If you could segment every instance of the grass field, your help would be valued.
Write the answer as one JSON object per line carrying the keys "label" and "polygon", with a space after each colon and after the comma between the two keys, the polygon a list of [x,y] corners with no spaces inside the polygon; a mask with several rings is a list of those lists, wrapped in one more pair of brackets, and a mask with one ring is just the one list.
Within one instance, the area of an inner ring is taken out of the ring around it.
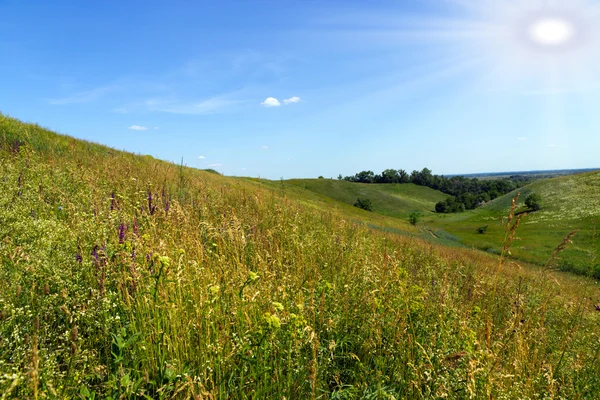
{"label": "grass field", "polygon": [[[0,115],[0,393],[2,398],[157,399],[354,399],[492,398],[497,399],[588,399],[600,394],[600,316],[595,307],[600,301],[598,282],[564,273],[543,274],[525,264],[520,266],[486,253],[434,245],[413,236],[405,220],[369,213],[293,184],[229,178],[115,150],[56,134]],[[396,208],[401,214],[421,203],[425,211],[436,195]],[[390,188],[389,196],[404,196],[403,188]],[[409,235],[395,233],[405,226]]]}
{"label": "grass field", "polygon": [[[557,244],[571,232],[576,231],[572,244],[553,263],[552,267],[600,279],[600,172],[588,172],[580,174],[541,180],[499,198],[478,209],[456,214],[437,214],[433,212],[436,203],[449,196],[435,190],[410,184],[362,184],[322,179],[284,181],[286,185],[293,185],[335,201],[328,201],[333,205],[339,202],[352,205],[358,196],[373,200],[373,213],[391,217],[399,220],[396,227],[428,240],[449,245],[462,245],[500,255],[504,231],[503,219],[508,213],[512,199],[517,193],[521,193],[518,212],[526,211],[524,201],[528,194],[535,192],[542,197],[542,209],[524,216],[519,230],[519,234],[511,252],[514,259],[545,266]],[[420,212],[422,216],[419,226],[422,231],[411,229],[405,224],[409,213],[414,211]],[[379,225],[395,226],[393,222],[380,220]],[[478,234],[478,228],[488,226],[486,234]],[[301,192],[297,192],[300,197],[307,196]]]}
{"label": "grass field", "polygon": [[358,197],[371,199],[373,206],[374,212],[381,214],[405,219],[412,212],[433,213],[437,202],[444,200],[449,196],[432,189],[412,184],[365,184],[353,183],[341,180],[321,179],[316,180],[312,179],[284,181],[288,185],[293,185],[353,206]]}
{"label": "grass field", "polygon": [[[573,243],[562,253],[560,258],[554,262],[553,266],[568,271],[600,278],[600,171],[539,181],[520,189],[519,211],[525,211],[524,201],[527,195],[533,192],[539,194],[542,199],[542,209],[524,216],[521,223],[517,242],[513,245],[512,254],[515,258],[542,265],[546,264],[555,246],[571,232],[578,231],[572,239]],[[499,254],[504,230],[500,219],[507,214],[511,200],[517,192],[513,192],[501,197],[478,209],[459,214],[447,215],[426,219],[423,223],[438,227],[457,237],[466,245]],[[478,234],[477,229],[485,225],[489,227],[485,234]]]}

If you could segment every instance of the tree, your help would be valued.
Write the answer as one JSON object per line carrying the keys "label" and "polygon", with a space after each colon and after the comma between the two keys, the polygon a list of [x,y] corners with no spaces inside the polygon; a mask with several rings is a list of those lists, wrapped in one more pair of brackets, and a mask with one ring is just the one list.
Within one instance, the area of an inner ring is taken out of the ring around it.
{"label": "tree", "polygon": [[417,212],[413,212],[409,214],[409,221],[414,227],[417,224],[421,217],[421,214]]}
{"label": "tree", "polygon": [[540,209],[541,208],[540,201],[540,196],[534,193],[532,193],[525,199],[525,204],[528,209],[532,211],[536,211]]}
{"label": "tree", "polygon": [[410,182],[410,178],[408,173],[405,170],[402,169],[398,170],[399,182],[400,183],[408,183]]}
{"label": "tree", "polygon": [[400,179],[400,177],[397,170],[391,169],[387,169],[382,172],[381,177],[381,183],[399,183]]}
{"label": "tree", "polygon": [[364,183],[372,183],[374,179],[375,174],[371,171],[363,171],[355,175],[355,182]]}
{"label": "tree", "polygon": [[448,211],[448,205],[446,201],[441,201],[437,203],[435,207],[435,211],[438,213],[447,213]]}
{"label": "tree", "polygon": [[356,202],[354,204],[355,207],[368,211],[372,211],[372,203],[370,199],[364,198],[357,198]]}

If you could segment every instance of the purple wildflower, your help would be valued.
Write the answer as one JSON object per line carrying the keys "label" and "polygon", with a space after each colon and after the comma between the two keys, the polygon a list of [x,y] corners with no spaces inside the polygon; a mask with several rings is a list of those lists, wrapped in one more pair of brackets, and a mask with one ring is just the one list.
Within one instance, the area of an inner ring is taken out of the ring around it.
{"label": "purple wildflower", "polygon": [[99,260],[98,250],[98,246],[96,245],[95,245],[91,254],[92,254],[92,255],[95,259],[96,262],[100,261]]}
{"label": "purple wildflower", "polygon": [[113,211],[116,207],[117,209],[117,205],[115,197],[115,193],[113,192],[112,191],[111,197],[111,201],[110,210]]}
{"label": "purple wildflower", "polygon": [[148,191],[148,208],[151,216],[152,215],[153,215],[155,211],[156,207],[157,206],[153,204],[153,200],[152,193],[149,189]]}
{"label": "purple wildflower", "polygon": [[119,227],[119,243],[121,244],[124,242],[125,238],[125,234],[127,230],[127,225],[122,223],[121,223]]}
{"label": "purple wildflower", "polygon": [[78,263],[82,263],[83,259],[81,254],[79,253],[78,252],[75,256],[75,258]]}

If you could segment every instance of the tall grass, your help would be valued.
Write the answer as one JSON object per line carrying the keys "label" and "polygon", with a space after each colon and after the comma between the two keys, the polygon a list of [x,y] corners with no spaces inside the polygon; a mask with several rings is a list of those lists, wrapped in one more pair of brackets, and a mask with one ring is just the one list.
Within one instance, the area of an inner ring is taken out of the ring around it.
{"label": "tall grass", "polygon": [[594,398],[600,391],[598,317],[591,299],[598,299],[598,289],[559,276],[549,279],[464,249],[448,249],[350,222],[340,211],[317,211],[286,196],[286,191],[267,191],[245,182],[112,150],[53,134],[38,127],[0,116],[0,392],[3,398],[240,398],[333,399],[356,398]]}

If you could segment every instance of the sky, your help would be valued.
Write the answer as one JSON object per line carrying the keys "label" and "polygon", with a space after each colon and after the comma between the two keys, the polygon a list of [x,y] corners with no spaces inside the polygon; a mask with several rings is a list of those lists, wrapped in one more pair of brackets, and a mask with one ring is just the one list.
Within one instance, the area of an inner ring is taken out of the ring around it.
{"label": "sky", "polygon": [[600,167],[600,0],[454,0],[382,1],[345,0],[95,1],[36,1],[0,0],[0,113],[46,127],[58,132],[124,150],[200,168],[212,168],[226,175],[259,177],[271,179],[348,175],[367,170],[431,168],[436,174],[448,174]]}

